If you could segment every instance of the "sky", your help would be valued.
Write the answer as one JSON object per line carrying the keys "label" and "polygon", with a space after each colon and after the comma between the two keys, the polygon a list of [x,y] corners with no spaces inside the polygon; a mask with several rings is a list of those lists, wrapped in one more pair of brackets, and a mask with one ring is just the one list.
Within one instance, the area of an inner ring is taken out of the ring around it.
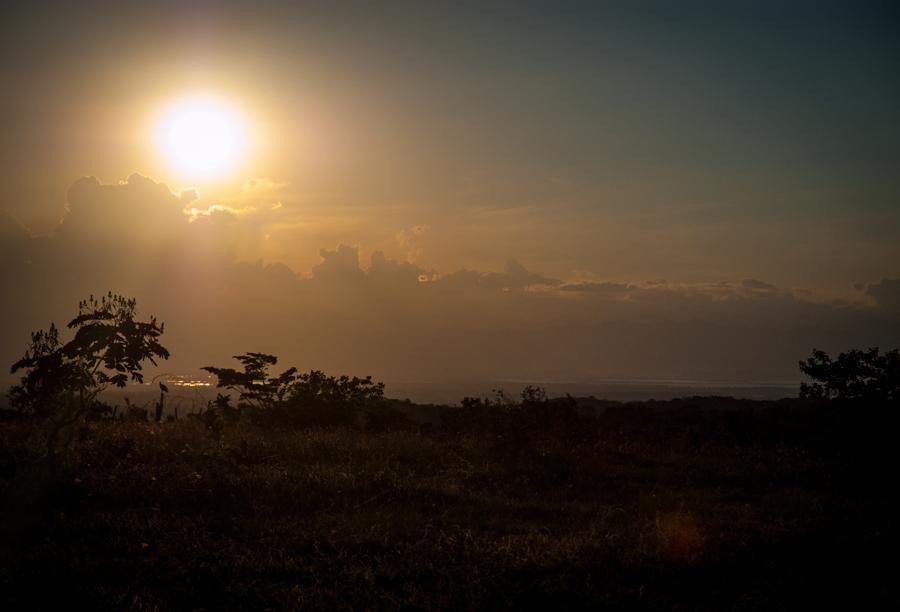
{"label": "sky", "polygon": [[[891,2],[153,2],[35,2],[2,8],[0,64],[4,191],[0,199],[0,279],[9,290],[0,308],[0,361],[19,358],[32,330],[71,317],[79,298],[112,290],[135,296],[141,309],[166,321],[173,368],[190,370],[250,349],[275,352],[298,367],[377,376],[389,381],[673,379],[755,381],[797,379],[796,362],[815,346],[834,351],[900,343],[900,11]],[[159,146],[161,118],[174,102],[199,96],[224,101],[238,115],[245,140],[233,167],[212,177],[179,165]]]}

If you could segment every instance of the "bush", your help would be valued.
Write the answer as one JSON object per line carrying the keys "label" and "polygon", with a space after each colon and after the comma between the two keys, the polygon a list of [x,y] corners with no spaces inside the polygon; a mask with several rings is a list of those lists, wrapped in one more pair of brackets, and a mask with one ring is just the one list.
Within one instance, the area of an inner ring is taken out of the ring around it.
{"label": "bush", "polygon": [[260,424],[288,424],[296,426],[344,426],[359,423],[366,414],[379,412],[385,408],[384,383],[374,382],[370,376],[364,378],[344,376],[334,377],[317,370],[298,375],[296,368],[290,368],[276,376],[269,376],[269,367],[277,364],[277,356],[261,353],[247,353],[233,357],[243,364],[243,371],[209,366],[202,368],[218,377],[217,385],[239,393],[237,409],[240,414]]}
{"label": "bush", "polygon": [[486,435],[495,440],[497,445],[512,452],[530,448],[544,448],[550,445],[561,445],[566,446],[586,441],[596,429],[591,418],[579,414],[576,401],[570,396],[550,399],[543,388],[528,385],[522,392],[520,401],[516,401],[500,391],[495,391],[495,399],[463,398],[460,407],[448,409],[441,414],[441,427],[446,433]]}
{"label": "bush", "polygon": [[853,350],[842,353],[833,361],[825,351],[814,350],[811,357],[799,363],[801,371],[816,382],[810,383],[801,383],[800,397],[810,399],[832,399],[882,401],[895,402],[900,401],[900,353],[897,349],[880,354],[878,348],[871,348],[867,351]]}
{"label": "bush", "polygon": [[51,469],[55,469],[59,446],[64,451],[68,449],[75,426],[85,418],[104,414],[108,408],[97,399],[100,393],[109,386],[124,387],[128,380],[143,382],[142,363],[147,360],[156,365],[156,358],[168,359],[170,353],[158,342],[164,328],[154,317],[145,322],[136,320],[136,300],[110,293],[98,300],[92,296],[79,303],[78,314],[67,326],[76,330],[74,337],[64,344],[56,327],[52,323],[48,331],[40,330],[32,334],[32,341],[23,358],[12,365],[11,371],[26,370],[20,382],[10,390],[11,405],[22,413],[34,415],[43,425],[46,438],[46,456]]}

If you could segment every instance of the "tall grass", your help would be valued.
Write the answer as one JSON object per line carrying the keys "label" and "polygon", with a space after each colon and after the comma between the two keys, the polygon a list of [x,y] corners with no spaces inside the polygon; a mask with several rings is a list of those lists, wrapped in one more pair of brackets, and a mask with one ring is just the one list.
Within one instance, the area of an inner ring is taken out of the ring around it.
{"label": "tall grass", "polygon": [[237,422],[211,429],[196,419],[167,423],[88,423],[79,430],[69,470],[47,482],[36,469],[28,422],[8,421],[0,425],[0,492],[3,502],[2,587],[8,610],[54,606],[130,609],[492,609],[496,608],[793,609],[821,604],[885,605],[893,596],[881,555],[893,552],[896,541],[887,454],[872,448],[873,437],[846,426],[848,418],[871,421],[873,417],[808,406],[714,401],[621,406],[600,416],[578,417],[579,431],[555,422],[556,415],[488,414],[479,426],[461,426],[451,413],[443,425],[374,431],[351,427],[279,429]]}

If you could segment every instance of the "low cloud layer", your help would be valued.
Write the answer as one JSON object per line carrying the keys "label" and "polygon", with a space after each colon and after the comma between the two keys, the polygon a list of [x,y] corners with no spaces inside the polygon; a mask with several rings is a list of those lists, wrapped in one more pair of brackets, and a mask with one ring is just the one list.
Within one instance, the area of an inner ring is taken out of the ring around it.
{"label": "low cloud layer", "polygon": [[896,279],[889,279],[885,278],[878,283],[868,285],[866,289],[866,294],[872,298],[882,308],[896,313],[900,313],[900,278]]}
{"label": "low cloud layer", "polygon": [[[31,330],[70,319],[79,299],[111,290],[136,297],[143,312],[158,315],[166,324],[165,340],[173,355],[168,371],[192,371],[211,363],[226,363],[231,355],[248,350],[277,353],[287,363],[339,373],[368,374],[393,382],[446,382],[479,380],[592,381],[621,378],[762,381],[798,379],[797,361],[815,347],[833,351],[870,346],[894,347],[900,344],[900,278],[860,285],[857,301],[829,302],[755,278],[715,283],[650,282],[548,277],[511,259],[501,271],[424,269],[415,260],[428,227],[398,228],[397,243],[408,256],[397,260],[377,251],[363,259],[355,246],[333,245],[320,249],[321,262],[308,271],[295,271],[280,263],[245,262],[240,255],[248,244],[266,240],[265,216],[280,212],[265,198],[244,216],[233,203],[192,212],[196,193],[173,194],[166,186],[136,174],[120,184],[105,185],[93,178],[80,179],[69,189],[67,213],[50,236],[34,237],[11,216],[0,214],[0,279],[8,290],[0,311],[0,361],[9,364],[22,354]],[[256,178],[244,191],[259,196],[278,190],[278,183]]]}

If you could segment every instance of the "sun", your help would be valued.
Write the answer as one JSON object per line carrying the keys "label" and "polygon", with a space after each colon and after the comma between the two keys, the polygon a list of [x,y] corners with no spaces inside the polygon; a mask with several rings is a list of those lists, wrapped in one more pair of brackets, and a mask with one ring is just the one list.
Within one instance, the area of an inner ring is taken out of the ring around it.
{"label": "sun", "polygon": [[224,176],[236,170],[246,157],[248,148],[248,128],[246,120],[234,106],[219,98],[204,96],[193,96],[170,103],[159,116],[154,131],[157,149],[171,169],[180,176],[191,179],[207,179]]}

